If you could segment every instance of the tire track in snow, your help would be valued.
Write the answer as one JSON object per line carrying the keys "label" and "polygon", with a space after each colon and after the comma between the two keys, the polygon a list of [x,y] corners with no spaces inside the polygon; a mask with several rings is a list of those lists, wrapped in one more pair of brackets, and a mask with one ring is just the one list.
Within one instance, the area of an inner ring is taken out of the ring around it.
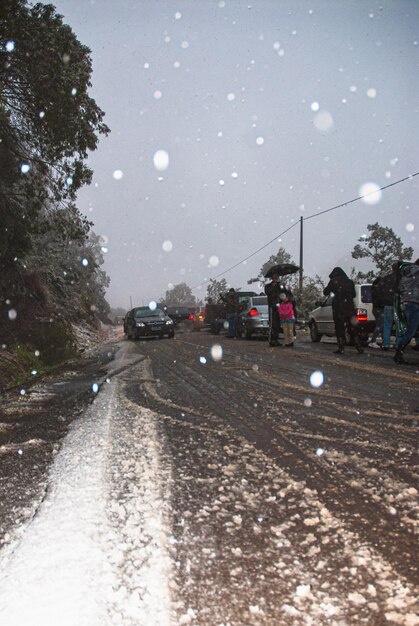
{"label": "tire track in snow", "polygon": [[[221,367],[200,368],[196,371],[190,367],[190,357],[183,363],[178,348],[176,358],[177,366],[174,370],[166,351],[161,361],[159,351],[154,351],[154,358],[164,373],[161,377],[169,388],[172,383],[175,389],[184,388],[193,404],[193,398],[200,397],[200,404],[206,403],[211,412],[219,416],[220,420],[225,419],[227,424],[235,429],[249,441],[255,444],[284,468],[295,479],[305,481],[308,486],[319,493],[319,497],[339,515],[347,524],[352,525],[365,541],[370,542],[375,535],[380,534],[379,549],[401,573],[411,580],[417,580],[418,574],[414,561],[416,542],[410,528],[402,529],[395,521],[394,515],[388,512],[388,508],[374,501],[353,484],[353,475],[346,473],[345,467],[339,467],[325,463],[298,441],[298,428],[295,433],[296,443],[289,437],[277,430],[262,416],[255,417],[255,413],[248,399],[249,391],[253,381],[251,377],[247,378],[230,376],[228,382],[223,378],[225,375]],[[356,423],[350,425],[352,429],[352,437],[357,431]],[[187,391],[192,389],[196,391],[192,394]]]}

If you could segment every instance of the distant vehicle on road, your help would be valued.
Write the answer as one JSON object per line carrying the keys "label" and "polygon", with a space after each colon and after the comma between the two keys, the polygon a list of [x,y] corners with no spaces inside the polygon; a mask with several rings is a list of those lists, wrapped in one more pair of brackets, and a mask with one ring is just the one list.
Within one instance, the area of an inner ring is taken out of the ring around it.
{"label": "distant vehicle on road", "polygon": [[197,306],[190,306],[178,305],[176,306],[167,306],[163,308],[165,312],[173,321],[175,325],[178,329],[193,330],[194,317]]}
{"label": "distant vehicle on road", "polygon": [[[361,340],[365,345],[368,341],[369,334],[375,329],[375,319],[372,310],[371,284],[355,285],[356,295],[354,299],[354,304],[356,312],[356,320]],[[335,328],[333,320],[332,303],[334,295],[330,294],[323,302],[315,303],[319,306],[309,314],[309,324],[311,340],[314,342],[319,342],[323,335],[331,337],[335,335]],[[346,343],[353,344],[353,339],[347,332]]]}
{"label": "distant vehicle on road", "polygon": [[205,307],[200,307],[195,310],[195,311],[192,322],[194,331],[198,331],[205,327],[206,320]]}
{"label": "distant vehicle on road", "polygon": [[238,337],[243,337],[250,340],[253,335],[262,335],[267,337],[269,329],[269,309],[267,296],[263,295],[248,297],[243,303],[243,308],[239,314],[236,333]]}
{"label": "distant vehicle on road", "polygon": [[124,328],[128,339],[137,339],[141,337],[157,337],[162,338],[167,335],[169,338],[173,338],[175,334],[174,323],[170,317],[166,315],[164,311],[158,308],[153,310],[146,306],[134,308],[127,313],[125,320]]}

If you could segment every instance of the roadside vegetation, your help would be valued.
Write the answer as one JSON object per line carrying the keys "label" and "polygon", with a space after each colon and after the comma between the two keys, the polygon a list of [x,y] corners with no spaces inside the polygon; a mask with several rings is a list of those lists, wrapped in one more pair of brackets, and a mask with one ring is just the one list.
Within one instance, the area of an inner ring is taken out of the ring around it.
{"label": "roadside vegetation", "polygon": [[0,9],[0,221],[2,225],[0,236],[0,387],[6,386],[37,363],[39,368],[48,367],[74,356],[78,353],[74,326],[86,324],[95,329],[108,320],[110,309],[104,295],[110,280],[101,268],[106,243],[92,231],[92,225],[81,213],[76,204],[77,191],[91,181],[92,171],[84,164],[89,152],[96,149],[100,135],[105,135],[110,131],[103,121],[104,113],[88,94],[92,69],[89,49],[83,46],[51,5],[36,4],[32,7],[25,0],[4,0]]}

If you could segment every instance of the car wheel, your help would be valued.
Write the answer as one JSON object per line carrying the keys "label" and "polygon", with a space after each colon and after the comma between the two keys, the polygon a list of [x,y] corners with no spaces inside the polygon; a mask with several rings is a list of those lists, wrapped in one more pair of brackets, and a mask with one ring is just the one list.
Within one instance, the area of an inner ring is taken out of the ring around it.
{"label": "car wheel", "polygon": [[315,321],[310,322],[310,335],[312,342],[320,342],[322,335],[323,334],[319,333],[317,325]]}

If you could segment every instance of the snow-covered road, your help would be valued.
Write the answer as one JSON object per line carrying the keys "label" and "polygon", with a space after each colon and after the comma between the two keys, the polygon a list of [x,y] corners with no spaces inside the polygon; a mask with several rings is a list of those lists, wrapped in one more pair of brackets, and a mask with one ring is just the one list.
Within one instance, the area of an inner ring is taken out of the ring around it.
{"label": "snow-covered road", "polygon": [[2,551],[0,566],[0,625],[5,626],[102,626],[108,624],[170,624],[169,560],[167,556],[167,529],[165,525],[159,449],[154,425],[155,417],[151,411],[131,408],[117,399],[119,383],[116,377],[104,384],[95,401],[81,418],[74,423],[51,469],[46,496],[33,520],[20,530],[20,537]]}
{"label": "snow-covered road", "polygon": [[[379,482],[382,494],[373,482],[378,474],[363,454],[370,438],[376,452],[387,451],[388,441],[365,417],[359,426],[363,444],[338,453],[345,440],[342,429],[358,429],[351,406],[339,405],[339,431],[322,436],[321,458],[317,438],[325,418],[337,429],[330,398],[310,393],[320,418],[314,412],[294,425],[279,412],[305,416],[307,391],[302,383],[294,384],[292,376],[301,381],[301,364],[297,361],[288,381],[280,370],[278,388],[271,373],[269,385],[263,371],[225,353],[222,362],[195,369],[191,364],[212,347],[181,340],[143,344],[122,342],[116,359],[93,404],[73,424],[51,468],[46,494],[34,518],[20,530],[15,540],[0,552],[0,626],[173,626],[182,625],[345,626],[418,625],[415,586],[398,572],[378,543],[383,528],[375,525],[376,512],[391,495],[394,513],[405,525],[413,518],[415,489],[405,482],[410,475],[406,470],[396,481],[383,472]],[[360,523],[363,511],[341,501],[346,480],[360,497],[359,504],[369,499],[371,536]],[[389,406],[388,426],[408,445],[409,429],[389,423],[393,412]],[[301,438],[301,444],[285,447],[290,437]]]}

